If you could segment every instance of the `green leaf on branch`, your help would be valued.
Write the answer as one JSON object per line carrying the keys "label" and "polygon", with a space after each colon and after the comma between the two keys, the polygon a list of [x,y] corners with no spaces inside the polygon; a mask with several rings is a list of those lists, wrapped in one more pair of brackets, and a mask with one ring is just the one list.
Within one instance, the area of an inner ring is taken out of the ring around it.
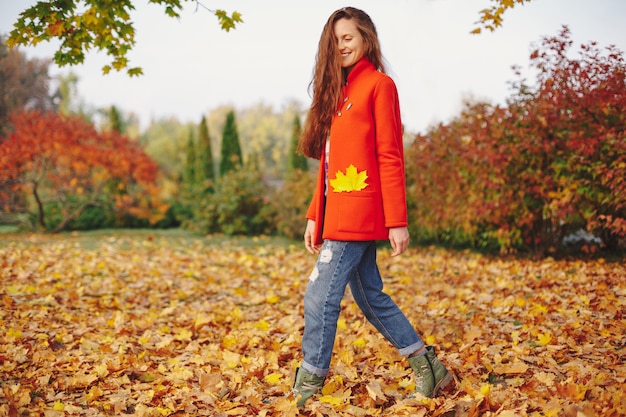
{"label": "green leaf on branch", "polygon": [[228,32],[235,28],[237,23],[243,23],[241,16],[241,14],[237,12],[233,12],[231,16],[228,16],[227,12],[223,10],[218,9],[214,13],[218,19],[220,25],[222,29]]}
{"label": "green leaf on branch", "polygon": [[[135,76],[143,73],[140,67],[129,68],[127,55],[135,45],[135,35],[134,24],[130,12],[135,9],[132,0],[104,3],[94,0],[68,0],[61,2],[40,1],[22,12],[13,26],[6,43],[11,48],[19,46],[34,46],[40,42],[58,39],[61,43],[54,55],[53,61],[59,66],[76,65],[84,62],[85,53],[92,48],[106,53],[112,61],[102,67],[104,75],[114,69],[118,71],[126,70],[130,76]],[[212,10],[204,7],[217,17],[220,27],[227,32],[235,28],[237,24],[243,22],[241,14],[235,11],[230,14],[223,10]],[[179,17],[183,6],[180,0],[150,0],[149,2],[165,6],[164,13],[170,17]],[[202,5],[196,0],[184,0],[193,1],[198,5]]]}

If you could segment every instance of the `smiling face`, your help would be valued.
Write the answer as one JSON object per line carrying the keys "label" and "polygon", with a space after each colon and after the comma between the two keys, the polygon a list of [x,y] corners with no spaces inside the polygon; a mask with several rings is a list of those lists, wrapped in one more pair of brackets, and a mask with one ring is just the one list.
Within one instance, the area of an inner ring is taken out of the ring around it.
{"label": "smiling face", "polygon": [[341,56],[341,64],[342,68],[350,68],[356,64],[364,55],[365,51],[365,46],[363,37],[357,27],[356,23],[351,19],[341,18],[334,25],[334,33],[338,43],[338,49]]}

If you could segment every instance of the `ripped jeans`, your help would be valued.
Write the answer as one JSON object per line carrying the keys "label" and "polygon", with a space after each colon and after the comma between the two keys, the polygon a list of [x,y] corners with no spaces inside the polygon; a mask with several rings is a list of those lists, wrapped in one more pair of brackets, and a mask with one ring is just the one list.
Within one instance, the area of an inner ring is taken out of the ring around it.
{"label": "ripped jeans", "polygon": [[315,267],[309,278],[304,301],[305,328],[302,343],[304,357],[302,368],[320,377],[325,377],[329,370],[340,310],[340,304],[345,292],[345,287],[349,284],[354,299],[369,321],[402,355],[409,355],[423,347],[424,343],[406,317],[390,297],[382,291],[383,284],[376,262],[376,243],[372,241],[333,241],[325,240]]}

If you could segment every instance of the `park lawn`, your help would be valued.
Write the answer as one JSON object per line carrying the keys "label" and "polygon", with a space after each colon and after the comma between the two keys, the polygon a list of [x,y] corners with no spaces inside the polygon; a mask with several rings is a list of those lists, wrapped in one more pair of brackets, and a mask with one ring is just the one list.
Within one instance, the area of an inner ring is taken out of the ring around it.
{"label": "park lawn", "polygon": [[[294,416],[299,414],[289,393],[295,369],[301,361],[300,342],[303,326],[303,296],[314,259],[299,243],[275,238],[198,237],[182,231],[105,231],[54,235],[4,233],[0,237],[0,415],[64,416],[68,415],[205,416]],[[617,262],[547,259],[538,261],[429,248],[412,248],[400,257],[391,258],[387,249],[379,251],[379,262],[387,290],[458,378],[458,394],[442,399],[407,399],[414,386],[407,362],[368,324],[348,293],[342,309],[331,372],[321,396],[308,402],[307,414],[318,416],[617,416],[626,414],[626,368],[625,359],[626,266]]]}

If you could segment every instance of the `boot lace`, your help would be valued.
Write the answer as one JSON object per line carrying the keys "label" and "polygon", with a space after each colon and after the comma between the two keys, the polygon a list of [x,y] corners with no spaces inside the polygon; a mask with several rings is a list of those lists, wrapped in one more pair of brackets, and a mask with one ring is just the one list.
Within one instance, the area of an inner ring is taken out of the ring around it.
{"label": "boot lace", "polygon": [[321,387],[317,385],[314,385],[308,382],[304,381],[303,381],[300,389],[313,390],[317,391],[321,389]]}
{"label": "boot lace", "polygon": [[427,365],[422,365],[419,373],[416,373],[415,378],[415,383],[416,387],[418,387],[423,388],[424,384],[424,380],[427,373],[428,372],[430,372],[430,367]]}

